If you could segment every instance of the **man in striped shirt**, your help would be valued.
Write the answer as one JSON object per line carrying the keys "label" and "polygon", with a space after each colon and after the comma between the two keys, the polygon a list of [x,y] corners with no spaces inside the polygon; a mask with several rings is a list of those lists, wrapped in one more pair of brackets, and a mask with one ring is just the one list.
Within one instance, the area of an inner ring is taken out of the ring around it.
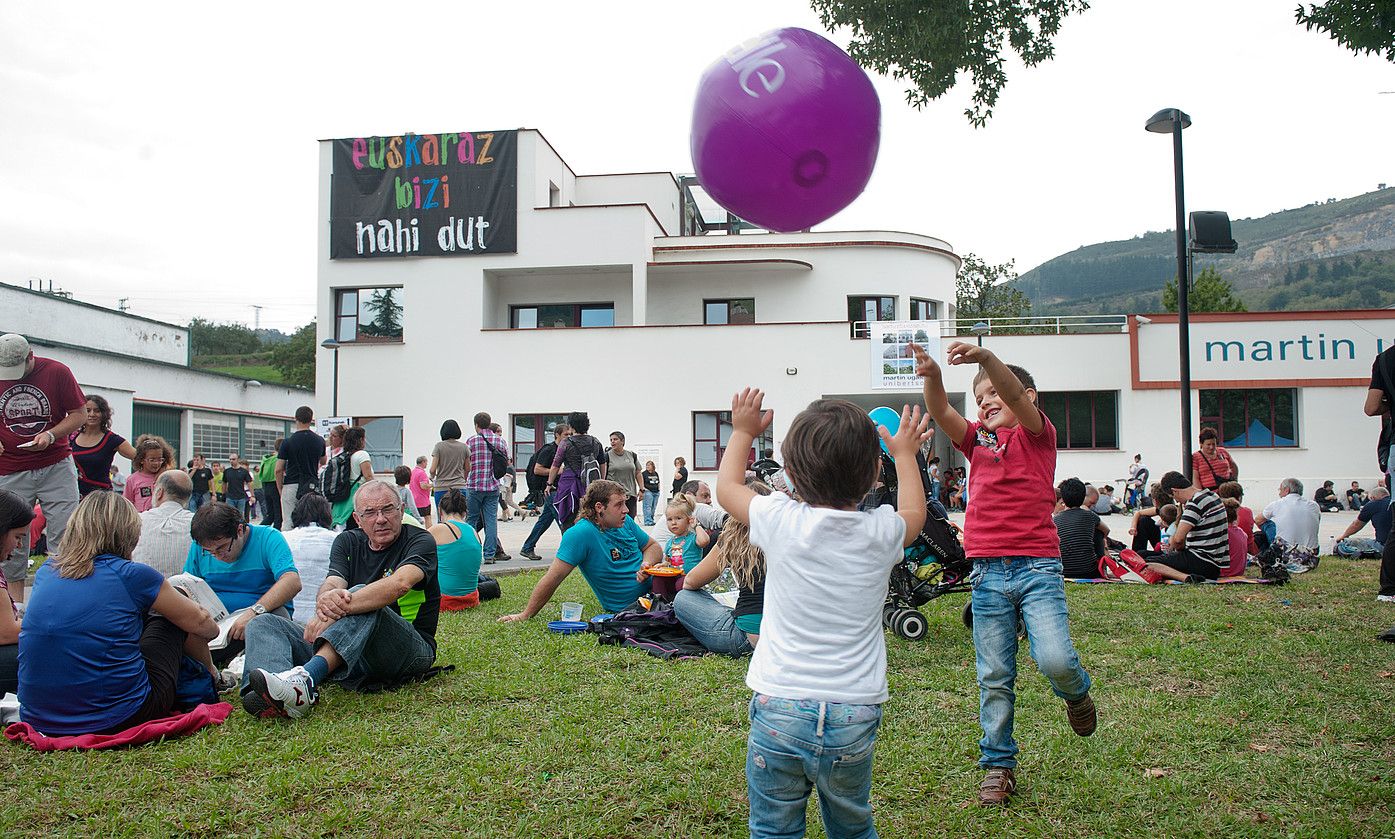
{"label": "man in striped shirt", "polygon": [[1161,485],[1183,509],[1170,542],[1168,552],[1147,565],[1167,579],[1183,581],[1196,578],[1216,580],[1229,563],[1227,519],[1223,503],[1213,490],[1197,488],[1179,472],[1171,471],[1162,476]]}

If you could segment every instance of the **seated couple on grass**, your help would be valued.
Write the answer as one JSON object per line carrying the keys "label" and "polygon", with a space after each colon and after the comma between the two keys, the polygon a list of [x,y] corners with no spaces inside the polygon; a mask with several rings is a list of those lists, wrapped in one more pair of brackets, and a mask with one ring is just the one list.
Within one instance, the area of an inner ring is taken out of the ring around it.
{"label": "seated couple on grass", "polygon": [[[676,595],[673,602],[676,617],[702,645],[711,652],[736,657],[751,653],[758,641],[764,604],[765,566],[764,553],[751,544],[749,526],[739,521],[728,519],[714,547],[684,578],[683,587]],[[716,600],[704,587],[718,577],[726,568],[731,570],[738,586],[738,596],[734,606],[729,608]],[[771,487],[751,478],[745,484],[760,497],[772,494]]]}
{"label": "seated couple on grass", "polygon": [[315,613],[304,627],[285,617],[268,613],[256,616],[246,626],[246,664],[241,703],[253,716],[302,718],[310,712],[323,686],[332,680],[349,689],[397,685],[426,673],[436,659],[436,633],[441,596],[437,578],[437,543],[429,533],[417,527],[403,527],[403,508],[396,487],[377,478],[362,485],[354,499],[354,515],[361,528],[339,533],[331,548],[328,573],[317,595]]}

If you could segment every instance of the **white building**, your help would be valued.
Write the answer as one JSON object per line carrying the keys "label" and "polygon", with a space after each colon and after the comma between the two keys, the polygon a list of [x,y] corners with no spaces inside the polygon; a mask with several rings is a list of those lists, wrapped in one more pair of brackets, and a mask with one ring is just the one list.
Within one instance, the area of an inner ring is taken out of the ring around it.
{"label": "white building", "polygon": [[[588,410],[597,437],[622,429],[630,447],[658,463],[666,484],[674,457],[683,456],[696,476],[713,473],[728,431],[724,415],[735,389],[761,386],[775,414],[771,450],[797,412],[816,397],[841,396],[869,407],[919,400],[918,392],[874,387],[883,347],[869,338],[868,321],[920,321],[934,335],[954,334],[954,280],[960,261],[949,245],[930,236],[892,231],[828,231],[788,234],[703,235],[692,196],[669,172],[578,176],[536,130],[321,142],[318,303],[321,338],[337,338],[339,349],[320,351],[317,413],[352,417],[370,428],[370,445],[381,457],[398,450],[409,460],[432,449],[442,420],[454,417],[467,431],[474,412],[486,411],[507,428],[520,467],[570,410]],[[1395,312],[1198,316],[1193,319],[1194,416],[1223,427],[1255,504],[1270,496],[1283,476],[1373,483],[1375,423],[1359,411],[1377,339],[1395,344]],[[1159,314],[1145,324],[1137,318],[1095,318],[1085,334],[1010,335],[998,324],[984,341],[1003,357],[1032,371],[1063,443],[1057,473],[1101,483],[1121,478],[1134,452],[1142,452],[1154,475],[1179,466],[1181,441],[1175,327]],[[393,166],[392,148],[443,148],[469,137],[496,139],[486,176],[493,198],[472,204],[459,202],[470,174],[449,169],[457,198],[448,223],[419,224],[412,208],[377,218],[369,208],[354,216],[332,197],[335,176],[342,190],[354,177],[359,199],[412,204],[409,180],[444,181],[442,167]],[[959,406],[970,389],[971,369],[951,368],[946,383]],[[1287,341],[1282,360],[1257,360],[1253,343]],[[413,256],[453,244],[460,255],[468,237],[469,255]],[[963,460],[944,439],[936,447],[951,465]],[[369,171],[376,147],[381,173]]]}
{"label": "white building", "polygon": [[[254,383],[232,376],[191,368],[188,328],[20,287],[0,283],[0,333],[14,332],[25,335],[36,355],[56,359],[69,367],[85,393],[103,395],[113,408],[112,430],[130,440],[143,433],[159,434],[175,447],[179,463],[186,463],[196,451],[221,462],[234,452],[258,460],[277,438],[286,434],[296,407],[314,404],[314,392],[270,383]],[[128,472],[131,464],[118,457],[115,463],[122,472]]]}

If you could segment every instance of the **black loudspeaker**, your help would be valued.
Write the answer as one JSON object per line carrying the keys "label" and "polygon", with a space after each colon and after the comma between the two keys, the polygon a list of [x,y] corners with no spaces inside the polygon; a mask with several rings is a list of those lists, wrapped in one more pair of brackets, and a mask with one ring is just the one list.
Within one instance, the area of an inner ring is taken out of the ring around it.
{"label": "black loudspeaker", "polygon": [[1190,248],[1193,253],[1234,253],[1238,246],[1232,236],[1230,220],[1226,212],[1218,211],[1195,211],[1190,214]]}

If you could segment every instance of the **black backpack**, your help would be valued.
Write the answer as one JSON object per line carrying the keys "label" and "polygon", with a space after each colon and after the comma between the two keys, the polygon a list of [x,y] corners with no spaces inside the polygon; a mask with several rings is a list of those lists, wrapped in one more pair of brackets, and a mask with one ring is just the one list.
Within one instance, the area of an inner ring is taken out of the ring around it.
{"label": "black backpack", "polygon": [[509,458],[507,454],[501,453],[486,437],[486,443],[489,447],[492,459],[492,472],[493,476],[496,480],[502,478],[511,471],[511,466]]}
{"label": "black backpack", "polygon": [[351,473],[351,461],[353,452],[343,452],[330,459],[324,471],[322,486],[322,492],[326,499],[332,503],[342,502],[350,497],[354,479]]}
{"label": "black backpack", "polygon": [[599,441],[592,437],[586,435],[589,440],[597,446],[594,454],[587,454],[583,456],[578,474],[583,490],[595,481],[601,480],[602,476],[598,458],[603,454]]}

